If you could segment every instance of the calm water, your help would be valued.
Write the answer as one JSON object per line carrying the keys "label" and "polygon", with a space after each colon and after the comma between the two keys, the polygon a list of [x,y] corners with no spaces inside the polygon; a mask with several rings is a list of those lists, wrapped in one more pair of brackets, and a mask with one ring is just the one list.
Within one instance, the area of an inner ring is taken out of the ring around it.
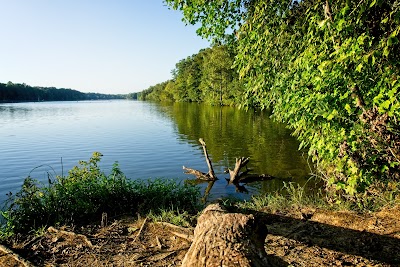
{"label": "calm water", "polygon": [[[0,201],[4,201],[8,192],[17,192],[25,177],[29,175],[41,181],[47,181],[48,173],[60,175],[64,174],[81,160],[88,160],[93,152],[98,151],[104,155],[101,164],[102,169],[106,172],[110,170],[113,163],[117,160],[124,174],[131,179],[143,179],[161,177],[176,178],[182,181],[195,178],[182,172],[182,165],[208,172],[201,146],[197,141],[201,136],[205,141],[217,175],[220,179],[213,186],[210,196],[215,197],[234,195],[241,198],[247,198],[252,194],[274,191],[281,187],[283,181],[296,181],[303,184],[310,172],[304,154],[297,150],[298,144],[285,127],[270,121],[266,112],[247,112],[228,107],[214,107],[188,103],[166,104],[119,100],[115,101],[71,102],[53,102],[0,104]],[[234,168],[235,157],[251,157],[249,167],[256,173],[266,173],[280,178],[276,180],[247,184],[248,194],[236,193],[234,186],[228,186],[224,178],[229,176],[223,173],[226,167]],[[203,191],[208,184],[201,184]]]}

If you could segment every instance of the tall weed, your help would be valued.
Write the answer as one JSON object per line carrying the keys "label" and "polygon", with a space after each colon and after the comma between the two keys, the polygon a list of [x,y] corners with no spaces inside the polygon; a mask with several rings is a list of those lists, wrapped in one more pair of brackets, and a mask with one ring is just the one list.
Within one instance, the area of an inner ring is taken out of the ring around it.
{"label": "tall weed", "polygon": [[95,151],[89,161],[80,161],[78,166],[73,167],[65,177],[57,176],[53,181],[49,180],[48,185],[44,185],[30,177],[26,178],[19,192],[14,195],[10,195],[2,212],[6,223],[2,226],[1,235],[6,238],[16,233],[26,233],[47,225],[66,224],[84,224],[100,220],[103,213],[107,213],[109,217],[125,214],[146,214],[150,212],[156,213],[173,208],[179,212],[197,213],[200,207],[199,202],[200,193],[197,187],[178,183],[174,180],[159,179],[151,180],[129,180],[121,171],[117,163],[114,164],[110,174],[106,175],[98,166],[102,155]]}

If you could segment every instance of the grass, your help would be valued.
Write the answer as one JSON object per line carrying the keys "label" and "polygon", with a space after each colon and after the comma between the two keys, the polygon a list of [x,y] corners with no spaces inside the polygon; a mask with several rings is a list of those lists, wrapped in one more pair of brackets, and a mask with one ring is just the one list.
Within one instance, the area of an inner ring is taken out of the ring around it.
{"label": "grass", "polygon": [[157,213],[155,213],[151,211],[148,215],[148,217],[154,221],[159,222],[166,222],[179,226],[185,227],[189,227],[193,225],[197,216],[197,214],[194,215],[189,213],[185,211],[181,212],[176,210],[171,209],[169,210],[161,210]]}
{"label": "grass", "polygon": [[400,205],[400,182],[392,182],[385,183],[377,183],[372,186],[365,193],[352,196],[344,196],[332,195],[322,190],[310,190],[305,186],[301,186],[294,183],[285,183],[281,191],[271,194],[253,196],[249,201],[239,201],[230,199],[226,199],[224,204],[230,206],[242,209],[268,212],[285,211],[304,208],[316,208],[328,210],[342,210],[353,211],[363,213],[371,212],[380,210],[386,207],[391,207]]}
{"label": "grass", "polygon": [[281,191],[264,195],[253,196],[250,201],[244,201],[233,203],[232,204],[241,209],[249,209],[258,211],[262,211],[273,212],[287,210],[304,207],[323,207],[325,204],[321,191],[314,191],[307,190],[305,186],[301,186],[297,184],[293,183],[285,183]]}
{"label": "grass", "polygon": [[3,239],[19,234],[34,233],[46,226],[67,225],[83,225],[88,223],[99,222],[103,213],[107,213],[108,217],[118,216],[124,214],[137,214],[167,217],[165,210],[173,210],[183,218],[183,214],[197,214],[201,207],[199,203],[200,193],[198,187],[179,183],[174,180],[158,179],[145,181],[141,180],[128,180],[115,162],[110,175],[107,175],[98,167],[102,154],[95,152],[89,161],[80,161],[78,166],[71,169],[66,177],[58,176],[46,185],[40,183],[30,177],[26,178],[19,192],[14,195],[10,195],[2,212],[6,223],[2,225],[0,234]]}

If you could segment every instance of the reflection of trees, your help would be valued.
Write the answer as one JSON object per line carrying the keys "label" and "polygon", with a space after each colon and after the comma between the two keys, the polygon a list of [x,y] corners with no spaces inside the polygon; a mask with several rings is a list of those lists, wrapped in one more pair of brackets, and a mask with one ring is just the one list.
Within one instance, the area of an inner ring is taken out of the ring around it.
{"label": "reflection of trees", "polygon": [[[255,173],[266,174],[282,178],[292,177],[294,181],[305,180],[310,171],[301,151],[298,151],[298,142],[290,135],[290,131],[286,129],[284,125],[275,123],[270,120],[268,112],[254,111],[245,111],[230,107],[219,107],[186,103],[174,103],[160,106],[163,112],[175,122],[177,131],[181,139],[198,147],[197,140],[201,137],[207,141],[207,148],[217,172],[222,172],[225,168],[235,165],[235,158],[244,156],[252,158],[249,166]],[[274,191],[283,184],[279,179],[266,182],[258,182],[253,186],[260,187],[263,192]]]}

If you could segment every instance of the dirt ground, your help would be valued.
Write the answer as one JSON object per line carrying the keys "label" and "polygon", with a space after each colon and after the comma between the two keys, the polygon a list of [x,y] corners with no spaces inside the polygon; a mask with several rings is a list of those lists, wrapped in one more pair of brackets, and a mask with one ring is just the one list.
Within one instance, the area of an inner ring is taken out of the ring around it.
{"label": "dirt ground", "polygon": [[[261,214],[268,220],[265,226],[268,230],[265,246],[271,266],[400,266],[400,206],[375,213],[361,215],[350,212],[335,212],[311,209],[295,210],[289,213]],[[0,266],[89,266],[93,267],[102,266],[124,267],[133,266],[180,266],[182,260],[191,243],[194,228],[183,228],[164,223],[153,223],[146,219],[128,218],[123,218],[102,226],[94,225],[88,227],[71,229],[49,227],[42,236],[25,238],[7,248],[3,246],[0,250]]]}

